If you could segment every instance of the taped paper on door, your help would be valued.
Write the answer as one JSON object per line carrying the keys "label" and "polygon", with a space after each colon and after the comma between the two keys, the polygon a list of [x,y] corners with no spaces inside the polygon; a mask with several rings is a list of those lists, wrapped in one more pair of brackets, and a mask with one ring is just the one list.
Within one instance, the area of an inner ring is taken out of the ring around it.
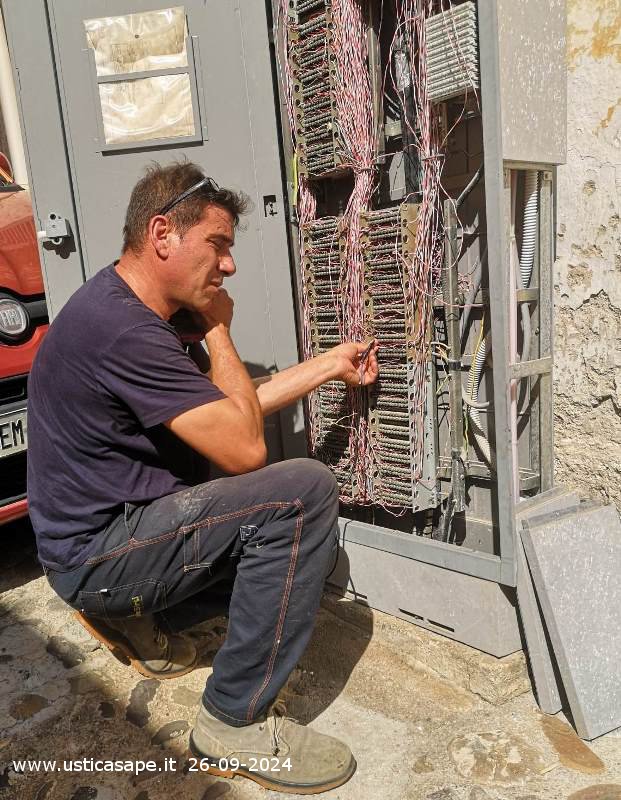
{"label": "taped paper on door", "polygon": [[[187,46],[187,28],[184,7],[176,7],[155,11],[87,20],[84,23],[88,44],[94,52],[97,77],[120,75],[123,80],[98,83],[105,141],[108,145],[193,136],[195,128],[189,71],[181,74],[156,74],[168,69],[188,67]],[[128,78],[129,74],[154,71],[153,77]]]}
{"label": "taped paper on door", "polygon": [[186,19],[184,7],[177,7],[154,11],[86,20],[84,22],[88,44],[94,51],[98,76],[183,67],[188,66],[186,44],[187,34]]}
{"label": "taped paper on door", "polygon": [[154,77],[130,81],[100,84],[99,90],[103,119],[105,140],[107,144],[136,142],[155,139],[190,136],[195,134],[189,74],[181,74]]}

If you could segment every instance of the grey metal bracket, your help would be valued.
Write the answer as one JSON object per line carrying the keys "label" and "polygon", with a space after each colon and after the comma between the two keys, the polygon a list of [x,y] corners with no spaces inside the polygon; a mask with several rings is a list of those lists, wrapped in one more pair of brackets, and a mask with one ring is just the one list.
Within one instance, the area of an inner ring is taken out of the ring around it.
{"label": "grey metal bracket", "polygon": [[552,371],[553,365],[553,361],[551,356],[547,356],[542,358],[518,363],[510,365],[510,375],[512,379],[522,379],[528,377],[548,374]]}
{"label": "grey metal bracket", "polygon": [[449,348],[449,374],[450,378],[449,391],[452,466],[451,473],[451,485],[453,512],[462,513],[466,508],[465,494],[465,471],[463,462],[465,446],[462,396],[460,322],[458,279],[458,251],[456,239],[456,219],[453,201],[447,200],[444,204],[444,214],[446,229],[445,254],[442,281],[447,337]]}
{"label": "grey metal bracket", "polygon": [[72,235],[69,223],[66,219],[56,212],[50,212],[45,222],[45,228],[37,231],[37,238],[43,242],[51,242],[52,245],[59,246],[63,243],[63,240],[71,237]]}

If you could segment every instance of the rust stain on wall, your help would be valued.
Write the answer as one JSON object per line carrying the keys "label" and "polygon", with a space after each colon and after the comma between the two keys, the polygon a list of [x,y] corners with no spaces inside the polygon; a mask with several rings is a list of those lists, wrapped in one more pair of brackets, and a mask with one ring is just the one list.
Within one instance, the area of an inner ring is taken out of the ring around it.
{"label": "rust stain on wall", "polygon": [[567,6],[568,14],[567,34],[568,38],[567,56],[569,69],[575,68],[578,58],[582,55],[587,55],[598,60],[611,56],[621,63],[621,9],[618,0],[568,0]]}
{"label": "rust stain on wall", "polygon": [[606,116],[601,120],[596,130],[596,134],[598,134],[600,129],[604,129],[608,127],[616,110],[621,106],[621,97],[619,97],[616,102],[609,106]]}

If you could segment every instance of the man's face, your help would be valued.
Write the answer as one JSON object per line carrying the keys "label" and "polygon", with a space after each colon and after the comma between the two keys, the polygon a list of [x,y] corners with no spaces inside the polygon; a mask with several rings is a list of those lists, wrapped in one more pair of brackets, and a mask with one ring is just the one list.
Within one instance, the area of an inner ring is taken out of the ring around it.
{"label": "man's face", "polygon": [[171,257],[167,266],[167,284],[176,301],[183,307],[193,311],[204,312],[222,284],[225,277],[233,275],[237,269],[230,251],[233,246],[235,233],[233,217],[229,211],[220,206],[210,205],[204,211],[200,222],[187,231],[182,238],[173,233]]}

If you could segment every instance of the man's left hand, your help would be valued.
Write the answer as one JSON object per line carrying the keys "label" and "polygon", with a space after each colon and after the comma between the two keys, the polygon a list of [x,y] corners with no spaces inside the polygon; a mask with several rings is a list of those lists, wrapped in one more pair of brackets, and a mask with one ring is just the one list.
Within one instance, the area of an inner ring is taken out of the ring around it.
{"label": "man's left hand", "polygon": [[[325,354],[337,360],[337,379],[342,380],[345,384],[353,386],[365,386],[373,383],[377,380],[379,373],[377,358],[378,343],[376,339],[369,350],[367,342],[349,342],[338,345]],[[366,351],[368,355],[363,357]]]}

